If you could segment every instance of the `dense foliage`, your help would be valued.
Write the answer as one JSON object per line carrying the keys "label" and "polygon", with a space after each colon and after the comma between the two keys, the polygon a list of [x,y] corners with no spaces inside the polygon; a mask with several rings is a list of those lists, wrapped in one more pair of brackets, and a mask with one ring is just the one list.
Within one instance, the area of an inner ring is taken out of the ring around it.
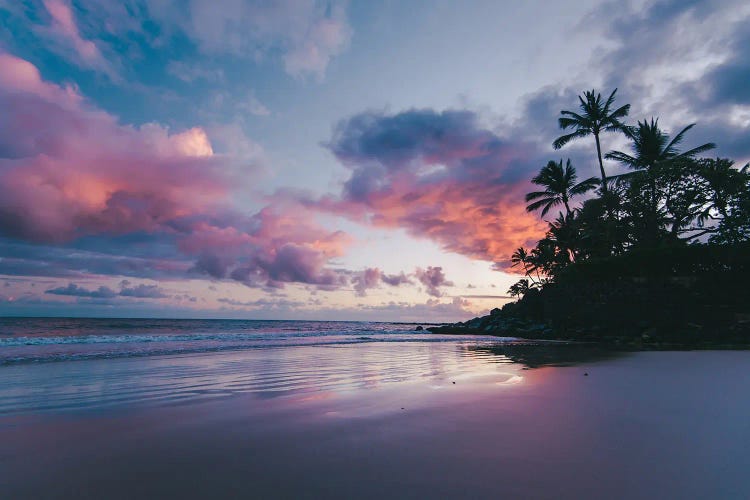
{"label": "dense foliage", "polygon": [[[540,210],[543,218],[555,207],[562,208],[554,219],[548,221],[548,232],[533,249],[518,248],[512,256],[512,265],[521,269],[526,276],[510,288],[509,293],[520,298],[532,290],[544,288],[564,276],[568,279],[577,272],[565,271],[572,266],[585,274],[583,263],[601,262],[600,270],[605,271],[608,266],[618,266],[616,257],[628,255],[645,255],[655,251],[678,252],[683,248],[696,245],[737,244],[750,240],[750,166],[737,168],[731,160],[720,158],[703,158],[698,156],[715,148],[711,142],[685,150],[681,148],[687,133],[695,124],[688,125],[672,138],[659,127],[658,119],[644,120],[628,126],[625,122],[630,110],[629,104],[614,109],[616,88],[605,101],[593,89],[581,95],[579,112],[562,111],[558,126],[574,131],[556,139],[552,145],[557,149],[576,139],[593,136],[602,178],[591,178],[578,183],[576,171],[570,160],[550,161],[531,182],[543,189],[527,194],[528,211]],[[630,141],[630,151],[609,151],[604,158],[616,161],[628,171],[617,175],[607,175],[602,159],[600,133],[605,131],[622,134]],[[620,259],[644,271],[651,268],[643,262],[638,263]],[[595,195],[584,198],[588,192]]]}

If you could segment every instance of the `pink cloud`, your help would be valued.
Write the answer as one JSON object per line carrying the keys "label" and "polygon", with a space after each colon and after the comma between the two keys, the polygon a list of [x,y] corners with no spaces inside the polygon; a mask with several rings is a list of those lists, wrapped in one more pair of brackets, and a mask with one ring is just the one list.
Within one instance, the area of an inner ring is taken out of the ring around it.
{"label": "pink cloud", "polygon": [[[69,242],[85,236],[106,236],[145,233],[177,246],[176,259],[195,259],[193,270],[218,278],[231,278],[252,286],[280,287],[293,282],[336,288],[349,282],[345,275],[328,268],[328,261],[341,255],[351,239],[342,231],[330,231],[316,224],[311,214],[298,205],[275,204],[248,216],[226,205],[233,191],[242,187],[248,172],[236,169],[231,156],[215,153],[206,130],[196,127],[175,133],[155,123],[136,127],[121,125],[116,118],[89,105],[75,90],[44,82],[34,65],[5,53],[0,56],[0,147],[0,236],[41,243]],[[243,149],[238,156],[247,159],[248,151]]]}
{"label": "pink cloud", "polygon": [[366,289],[375,288],[380,283],[382,274],[379,268],[367,268],[361,272],[356,274],[352,279],[355,291],[358,296],[366,296]]}
{"label": "pink cloud", "polygon": [[[195,270],[218,279],[229,278],[239,281],[249,286],[266,286],[277,288],[293,282],[316,285],[322,288],[337,288],[346,284],[348,280],[345,274],[333,270],[327,267],[329,261],[342,255],[352,239],[343,231],[329,231],[315,223],[309,212],[305,212],[301,207],[277,205],[266,207],[250,217],[240,217],[234,220],[200,221],[193,225],[188,235],[181,239],[178,246],[188,254],[199,255]],[[229,222],[233,225],[222,225]]]}
{"label": "pink cloud", "polygon": [[36,68],[28,62],[3,53],[0,60],[0,102],[4,111],[0,124],[0,232],[30,240],[53,242],[65,241],[88,234],[103,232],[118,234],[135,231],[155,231],[169,220],[202,211],[220,202],[234,181],[226,174],[226,158],[214,155],[207,134],[200,127],[174,133],[159,125],[149,124],[138,128],[120,125],[113,116],[90,107],[73,89],[60,87],[42,81]]}
{"label": "pink cloud", "polygon": [[365,268],[364,270],[356,273],[352,276],[351,281],[357,296],[366,296],[368,289],[376,288],[382,283],[395,287],[407,284],[413,284],[404,272],[397,274],[389,275],[384,273],[378,268]]}
{"label": "pink cloud", "polygon": [[493,132],[480,126],[476,115],[467,111],[410,110],[394,115],[367,112],[338,123],[328,147],[352,173],[344,185],[341,195],[307,199],[306,203],[312,208],[342,215],[366,224],[388,228],[406,228],[412,235],[436,241],[446,250],[477,259],[491,261],[505,268],[514,249],[531,243],[544,234],[545,226],[534,214],[526,213],[523,195],[528,189],[528,178],[537,165],[532,156],[533,148],[503,140]]}

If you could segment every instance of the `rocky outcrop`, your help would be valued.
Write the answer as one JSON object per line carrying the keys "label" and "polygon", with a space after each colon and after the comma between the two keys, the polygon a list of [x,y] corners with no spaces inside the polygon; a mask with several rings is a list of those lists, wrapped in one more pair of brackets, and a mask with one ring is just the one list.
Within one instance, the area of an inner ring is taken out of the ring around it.
{"label": "rocky outcrop", "polygon": [[509,337],[517,337],[533,339],[555,338],[552,328],[545,323],[535,322],[517,318],[503,316],[500,309],[496,308],[487,316],[473,318],[465,322],[426,328],[432,333],[439,334],[468,335],[485,335]]}

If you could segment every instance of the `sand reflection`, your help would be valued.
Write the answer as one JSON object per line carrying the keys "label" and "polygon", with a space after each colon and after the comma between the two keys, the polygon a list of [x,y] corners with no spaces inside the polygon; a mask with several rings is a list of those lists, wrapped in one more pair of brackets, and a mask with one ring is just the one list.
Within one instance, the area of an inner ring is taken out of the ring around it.
{"label": "sand reflection", "polygon": [[522,348],[463,341],[449,342],[366,343],[342,346],[311,346],[262,349],[249,351],[120,359],[112,359],[9,366],[2,367],[3,376],[0,380],[0,414],[70,411],[139,405],[162,405],[251,394],[262,400],[293,396],[301,402],[396,386],[416,384],[434,389],[447,389],[459,384],[509,386],[519,384],[523,379],[520,371],[533,355],[529,353],[521,355]]}

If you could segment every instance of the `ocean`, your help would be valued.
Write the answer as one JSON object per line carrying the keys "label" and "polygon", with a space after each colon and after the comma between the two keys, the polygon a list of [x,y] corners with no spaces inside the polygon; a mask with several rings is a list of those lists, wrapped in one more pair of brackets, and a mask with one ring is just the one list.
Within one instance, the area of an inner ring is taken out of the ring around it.
{"label": "ocean", "polygon": [[[0,366],[12,364],[164,355],[301,346],[341,345],[370,343],[439,342],[466,341],[466,336],[434,335],[425,330],[417,332],[415,324],[403,323],[329,321],[149,319],[73,318],[0,318]],[[493,341],[497,337],[475,337],[483,341]]]}
{"label": "ocean", "polygon": [[72,411],[188,401],[254,392],[269,397],[334,390],[341,391],[425,378],[443,378],[469,368],[466,356],[476,359],[490,357],[489,366],[504,359],[477,349],[514,339],[436,335],[416,330],[417,325],[400,323],[354,322],[157,319],[5,318],[0,318],[0,415],[44,411]]}

